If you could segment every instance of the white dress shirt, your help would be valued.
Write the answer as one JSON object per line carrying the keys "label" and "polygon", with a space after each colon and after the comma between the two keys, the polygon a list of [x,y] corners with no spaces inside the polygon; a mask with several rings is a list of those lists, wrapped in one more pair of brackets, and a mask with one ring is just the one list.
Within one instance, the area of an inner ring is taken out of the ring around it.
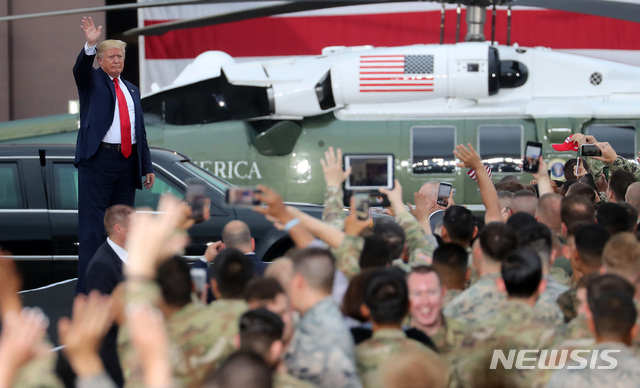
{"label": "white dress shirt", "polygon": [[115,243],[108,237],[107,238],[107,242],[121,260],[126,266],[128,263],[128,253],[126,250]]}

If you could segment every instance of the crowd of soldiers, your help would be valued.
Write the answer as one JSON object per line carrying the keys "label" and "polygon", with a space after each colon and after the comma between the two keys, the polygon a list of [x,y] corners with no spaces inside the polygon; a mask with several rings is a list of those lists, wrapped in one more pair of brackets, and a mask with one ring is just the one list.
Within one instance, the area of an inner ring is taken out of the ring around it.
{"label": "crowd of soldiers", "polygon": [[344,211],[342,185],[349,172],[343,170],[341,152],[329,148],[322,163],[326,183],[325,206],[322,220],[285,205],[277,192],[259,185],[261,205],[254,208],[288,233],[296,247],[258,272],[246,252],[214,243],[203,259],[210,278],[207,290],[196,297],[188,263],[178,255],[187,243],[188,206],[166,195],[161,201],[158,214],[143,212],[131,215],[126,244],[128,255],[124,281],[108,296],[96,294],[76,298],[72,317],[58,323],[62,352],[50,352],[43,336],[47,321],[38,310],[23,309],[15,293],[20,284],[11,261],[0,262],[0,304],[3,320],[0,348],[0,386],[57,386],[116,387],[99,355],[101,341],[114,322],[118,325],[117,351],[127,387],[214,387],[218,388],[319,387],[327,388],[358,387],[412,388],[431,387],[636,387],[640,379],[640,341],[636,300],[640,295],[640,243],[635,233],[640,211],[640,166],[617,155],[608,143],[599,143],[593,136],[573,135],[571,142],[596,144],[603,155],[565,165],[566,182],[551,181],[543,158],[531,184],[510,175],[494,185],[477,152],[469,145],[457,145],[455,152],[461,167],[474,168],[485,211],[483,219],[449,200],[447,207],[437,204],[438,182],[428,182],[415,195],[415,204],[406,206],[399,181],[391,190],[381,189],[391,203],[386,215],[365,220]]}

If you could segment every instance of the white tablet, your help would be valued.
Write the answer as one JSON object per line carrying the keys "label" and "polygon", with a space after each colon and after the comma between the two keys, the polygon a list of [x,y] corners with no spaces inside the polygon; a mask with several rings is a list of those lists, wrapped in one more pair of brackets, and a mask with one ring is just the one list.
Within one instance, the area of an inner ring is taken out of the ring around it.
{"label": "white tablet", "polygon": [[344,163],[345,169],[351,166],[351,172],[345,183],[345,190],[376,190],[382,188],[392,189],[394,181],[394,156],[391,154],[352,154],[344,156]]}

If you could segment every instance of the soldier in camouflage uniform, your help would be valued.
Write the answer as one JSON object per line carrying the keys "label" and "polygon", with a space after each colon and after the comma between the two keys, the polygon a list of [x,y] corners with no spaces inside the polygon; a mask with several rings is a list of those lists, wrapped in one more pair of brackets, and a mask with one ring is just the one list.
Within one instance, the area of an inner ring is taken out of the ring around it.
{"label": "soldier in camouflage uniform", "polygon": [[469,260],[469,253],[458,244],[446,243],[439,246],[434,252],[433,263],[433,267],[438,273],[441,282],[446,290],[443,301],[443,306],[445,306],[465,289],[465,284],[470,274],[468,266]]}
{"label": "soldier in camouflage uniform", "polygon": [[355,353],[353,340],[338,308],[331,299],[332,282],[335,269],[334,259],[328,251],[316,248],[308,248],[295,253],[292,258],[294,265],[294,276],[291,282],[290,295],[292,305],[302,316],[296,326],[292,340],[285,357],[285,363],[290,374],[298,378],[321,387],[331,388],[350,387],[361,387],[355,365]]}
{"label": "soldier in camouflage uniform", "polygon": [[506,255],[517,248],[517,235],[510,226],[500,223],[489,223],[481,232],[473,247],[474,265],[478,271],[479,277],[478,281],[449,303],[444,310],[444,315],[448,317],[458,319],[464,322],[470,322],[481,319],[487,316],[498,308],[498,303],[504,300],[505,296],[497,287],[496,283],[500,276],[500,265]]}
{"label": "soldier in camouflage uniform", "polygon": [[429,359],[431,363],[439,365],[437,378],[440,382],[437,386],[445,386],[448,380],[448,364],[434,352],[417,341],[407,338],[400,325],[408,311],[409,304],[407,284],[402,276],[388,269],[380,269],[373,273],[365,284],[365,304],[373,321],[373,337],[356,346],[356,355],[359,375],[364,388],[382,388],[380,373],[381,366],[396,355],[415,350],[421,351],[424,357]]}
{"label": "soldier in camouflage uniform", "polygon": [[558,299],[558,303],[565,316],[565,321],[568,322],[576,316],[576,291],[577,285],[584,276],[595,274],[599,272],[602,265],[602,254],[604,247],[610,236],[608,231],[602,225],[596,224],[588,224],[584,225],[578,224],[576,231],[569,231],[568,234],[575,234],[573,241],[575,247],[572,251],[571,264],[573,268],[573,276],[572,281],[573,287]]}
{"label": "soldier in camouflage uniform", "polygon": [[[540,317],[534,306],[537,299],[544,289],[544,283],[540,259],[535,252],[528,250],[520,250],[508,254],[502,263],[499,287],[506,290],[508,298],[500,303],[494,313],[477,322],[463,340],[460,347],[454,355],[455,373],[462,386],[474,386],[476,374],[483,369],[487,369],[487,358],[495,349],[502,350],[506,353],[512,349],[531,349],[535,350],[548,349],[557,333],[556,327]],[[536,374],[528,370],[510,370],[504,377],[508,386],[528,387],[532,385]]]}
{"label": "soldier in camouflage uniform", "polygon": [[[161,308],[165,313],[167,332],[170,343],[170,355],[173,377],[184,387],[199,386],[205,376],[213,370],[230,354],[235,350],[233,339],[238,331],[238,319],[247,308],[246,302],[241,299],[244,287],[253,276],[252,260],[236,250],[225,250],[216,257],[214,275],[210,282],[217,300],[209,305],[204,305],[192,299],[190,273],[184,262],[180,259],[163,263],[158,271],[159,287],[150,282],[143,284],[143,289],[133,293],[127,290],[128,301],[144,301],[154,303],[161,299]],[[141,376],[131,345],[127,327],[119,333],[119,350],[128,386],[134,387],[142,386]],[[181,283],[182,289],[175,289],[176,277],[179,272],[182,276]],[[163,286],[163,278],[172,283],[172,288]]]}
{"label": "soldier in camouflage uniform", "polygon": [[310,388],[315,387],[311,384],[298,379],[288,373],[282,358],[286,350],[286,346],[283,340],[283,336],[285,325],[278,315],[264,308],[258,308],[245,312],[241,317],[239,323],[239,341],[241,350],[250,350],[261,356],[274,371],[273,388]]}
{"label": "soldier in camouflage uniform", "polygon": [[421,265],[413,268],[407,279],[407,284],[409,292],[410,308],[410,326],[420,330],[430,337],[441,354],[447,354],[458,346],[464,332],[465,326],[455,319],[446,319],[442,313],[445,290],[440,281],[439,275],[433,267]]}
{"label": "soldier in camouflage uniform", "polygon": [[[474,263],[478,269],[480,276],[479,280],[447,305],[444,310],[445,316],[458,319],[464,323],[481,320],[498,310],[501,302],[505,300],[506,295],[498,289],[497,283],[501,277],[499,273],[502,259],[517,247],[517,236],[511,227],[505,224],[497,223],[491,223],[485,227],[480,234],[480,238],[474,244]],[[535,311],[539,317],[546,320],[554,325],[559,325],[563,323],[563,316],[555,301],[544,295],[536,300]]]}
{"label": "soldier in camouflage uniform", "polygon": [[[631,296],[620,292],[604,292],[592,305],[589,327],[595,329],[595,334],[597,345],[593,348],[600,355],[594,365],[592,360],[588,368],[571,369],[567,367],[553,373],[549,383],[548,387],[637,387],[640,380],[640,359],[636,358],[629,347],[631,340],[638,328],[636,324],[637,312]],[[603,356],[605,351],[610,351],[606,360]],[[570,367],[576,364],[569,364]]]}

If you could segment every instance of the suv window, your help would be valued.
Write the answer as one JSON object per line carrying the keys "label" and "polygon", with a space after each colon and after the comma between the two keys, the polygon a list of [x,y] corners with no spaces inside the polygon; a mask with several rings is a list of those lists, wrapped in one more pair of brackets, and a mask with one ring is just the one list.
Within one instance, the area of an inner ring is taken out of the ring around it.
{"label": "suv window", "polygon": [[592,135],[600,142],[609,142],[618,155],[628,159],[635,159],[636,155],[636,134],[635,127],[631,125],[597,124],[587,125],[585,132],[588,135]]}
{"label": "suv window", "polygon": [[78,208],[78,170],[74,167],[72,163],[53,163],[54,191],[54,208],[59,209],[74,210]]}
{"label": "suv window", "polygon": [[20,187],[18,171],[16,163],[0,163],[0,209],[19,209],[24,207]]}
{"label": "suv window", "polygon": [[[55,193],[54,198],[54,209],[67,209],[76,210],[78,207],[78,170],[74,167],[72,163],[53,163],[53,172],[55,181],[54,186]],[[161,195],[168,192],[179,198],[183,198],[185,193],[176,185],[161,174],[155,171],[155,183],[151,190],[136,190],[134,207],[140,207],[144,206],[156,209]]]}
{"label": "suv window", "polygon": [[413,127],[411,130],[412,154],[412,170],[414,174],[454,173],[456,168],[455,157],[453,153],[456,143],[456,128],[453,126],[430,126],[428,127]]}
{"label": "suv window", "polygon": [[184,198],[184,192],[176,185],[161,174],[154,170],[155,176],[155,181],[153,187],[150,189],[136,190],[134,207],[148,207],[153,209],[157,209],[158,203],[161,196],[166,193],[170,193],[177,198],[182,199]]}
{"label": "suv window", "polygon": [[485,165],[489,165],[493,173],[506,173],[521,172],[520,164],[522,160],[523,150],[522,151],[523,137],[523,127],[519,125],[480,125],[478,128],[478,153],[482,156],[482,161]]}

